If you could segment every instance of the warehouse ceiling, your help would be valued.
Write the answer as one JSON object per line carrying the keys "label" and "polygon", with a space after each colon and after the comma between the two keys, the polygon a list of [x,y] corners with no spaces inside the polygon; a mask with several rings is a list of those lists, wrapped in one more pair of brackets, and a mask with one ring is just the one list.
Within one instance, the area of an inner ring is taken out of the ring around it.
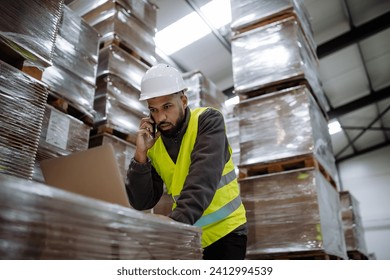
{"label": "warehouse ceiling", "polygon": [[[332,135],[334,154],[338,162],[386,146],[390,144],[390,10],[390,0],[305,0],[304,3],[310,17],[319,60],[319,74],[330,108],[328,112],[330,122],[337,119],[343,130]],[[218,29],[212,26],[213,19],[204,14],[200,8],[210,1],[204,0],[149,0],[157,5],[159,9],[157,15],[157,27],[159,31],[192,12],[196,12],[210,28],[212,32],[202,38],[174,53],[168,57],[184,72],[199,70],[219,87],[230,98],[233,94],[232,59],[230,45],[231,32],[228,24]],[[181,41],[180,36],[171,39],[173,44]]]}

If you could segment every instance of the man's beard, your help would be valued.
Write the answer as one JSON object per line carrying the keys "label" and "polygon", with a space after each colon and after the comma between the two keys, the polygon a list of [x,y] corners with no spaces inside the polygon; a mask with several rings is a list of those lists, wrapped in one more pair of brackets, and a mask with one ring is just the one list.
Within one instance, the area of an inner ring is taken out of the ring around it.
{"label": "man's beard", "polygon": [[[158,125],[158,129],[164,137],[172,138],[177,136],[179,134],[184,122],[185,118],[184,114],[184,110],[182,109],[179,114],[179,117],[175,125],[169,122],[162,122]],[[159,127],[162,124],[170,124],[172,127],[168,130],[160,130]]]}

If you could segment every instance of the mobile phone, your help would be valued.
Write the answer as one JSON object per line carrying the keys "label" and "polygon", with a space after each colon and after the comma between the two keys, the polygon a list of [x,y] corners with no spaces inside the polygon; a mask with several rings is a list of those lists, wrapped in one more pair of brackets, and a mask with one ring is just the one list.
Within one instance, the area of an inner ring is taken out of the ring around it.
{"label": "mobile phone", "polygon": [[152,130],[151,134],[154,140],[155,136],[156,138],[157,127],[156,123],[153,123],[152,126]]}
{"label": "mobile phone", "polygon": [[154,120],[153,121],[152,125],[152,129],[151,133],[153,140],[156,136],[157,128],[157,125],[155,121],[152,116],[153,115],[150,115],[150,119]]}

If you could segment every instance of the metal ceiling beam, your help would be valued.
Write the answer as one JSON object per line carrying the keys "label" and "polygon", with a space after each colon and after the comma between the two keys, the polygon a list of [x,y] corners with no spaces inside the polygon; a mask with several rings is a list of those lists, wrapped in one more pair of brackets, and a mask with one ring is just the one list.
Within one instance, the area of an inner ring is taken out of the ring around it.
{"label": "metal ceiling beam", "polygon": [[358,99],[342,106],[336,108],[327,112],[329,119],[332,119],[337,118],[341,116],[369,105],[380,101],[390,97],[390,86],[385,88]]}
{"label": "metal ceiling beam", "polygon": [[366,128],[368,127],[351,126],[345,126],[341,125],[341,128],[345,130],[363,130],[367,129],[365,130],[380,131],[390,131],[390,127],[374,127]]}
{"label": "metal ceiling beam", "polygon": [[230,54],[231,52],[231,45],[229,41],[224,38],[221,34],[210,22],[200,9],[194,2],[193,0],[185,0],[190,7],[196,12],[211,30],[218,40],[225,48]]}
{"label": "metal ceiling beam", "polygon": [[343,154],[343,152],[347,150],[348,148],[349,147],[359,139],[363,134],[379,120],[389,111],[390,111],[390,104],[386,109],[379,114],[376,118],[367,125],[367,128],[362,131],[352,139],[352,141],[348,144],[335,155],[336,160],[338,157]]}
{"label": "metal ceiling beam", "polygon": [[359,151],[350,155],[344,156],[345,157],[336,158],[336,163],[339,164],[339,163],[348,159],[350,159],[363,154],[371,152],[376,150],[387,146],[390,145],[390,141],[386,141],[382,143],[381,143],[365,149]]}
{"label": "metal ceiling beam", "polygon": [[343,48],[360,41],[368,37],[386,29],[390,27],[390,12],[386,12],[386,13],[372,20],[357,27],[353,27],[350,31],[339,36],[327,42],[322,44],[317,47],[317,56],[320,58],[324,57]]}

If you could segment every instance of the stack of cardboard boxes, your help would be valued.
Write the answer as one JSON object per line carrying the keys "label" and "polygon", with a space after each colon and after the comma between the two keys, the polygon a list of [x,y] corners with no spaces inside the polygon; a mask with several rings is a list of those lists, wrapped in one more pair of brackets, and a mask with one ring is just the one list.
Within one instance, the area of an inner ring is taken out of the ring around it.
{"label": "stack of cardboard boxes", "polygon": [[0,259],[50,259],[54,260],[131,259],[143,260],[160,259],[200,259],[202,255],[200,244],[201,232],[198,228],[178,223],[168,222],[164,219],[131,209],[63,191],[63,190],[49,187],[40,183],[0,174]]}
{"label": "stack of cardboard boxes", "polygon": [[248,258],[347,258],[341,220],[341,211],[338,193],[338,180],[327,123],[326,111],[327,105],[317,72],[318,64],[309,21],[302,1],[238,1],[232,0],[232,53],[234,89],[240,100],[235,109],[235,115],[239,119],[240,143],[239,181],[244,204],[247,209],[249,227]]}
{"label": "stack of cardboard boxes", "polygon": [[97,66],[99,39],[99,34],[80,17],[64,5],[54,47],[52,65],[44,70],[41,78],[43,82],[49,86],[49,94],[45,110],[44,119],[34,171],[34,180],[44,182],[44,178],[40,172],[40,161],[54,157],[63,156],[88,149],[89,137],[95,114],[93,107]]}
{"label": "stack of cardboard boxes", "polygon": [[149,68],[157,62],[154,39],[156,31],[156,19],[157,7],[147,1],[122,0],[116,1],[109,0],[103,1],[75,0],[68,3],[69,8],[80,16],[100,34],[97,75],[93,106],[96,113],[90,139],[90,147],[109,143],[113,143],[122,174],[125,175],[129,163],[135,149],[135,140],[141,118],[148,115],[146,103],[139,100],[141,78]]}
{"label": "stack of cardboard boxes", "polygon": [[35,0],[29,1],[18,0],[9,2],[5,5],[1,5],[0,10],[0,90],[0,108],[2,117],[0,121],[2,129],[0,140],[0,173],[5,173],[28,179],[33,178],[35,159],[38,147],[49,88],[46,84],[25,73],[34,68],[40,73],[52,65],[57,35],[63,9],[62,1],[51,0],[39,1]]}

